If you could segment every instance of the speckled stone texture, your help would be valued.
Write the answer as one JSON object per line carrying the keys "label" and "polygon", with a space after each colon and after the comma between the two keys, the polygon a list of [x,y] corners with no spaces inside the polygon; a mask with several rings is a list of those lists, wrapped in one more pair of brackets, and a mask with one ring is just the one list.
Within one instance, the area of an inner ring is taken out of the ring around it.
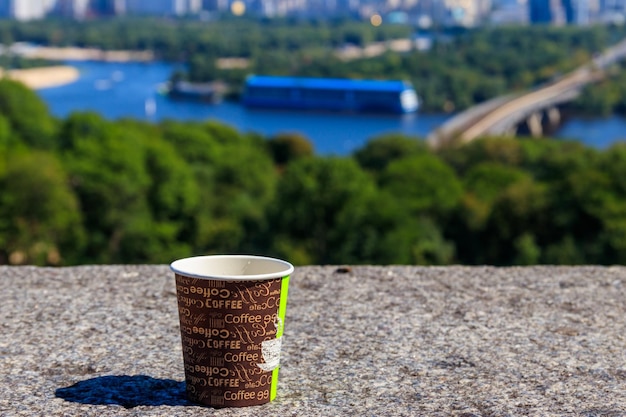
{"label": "speckled stone texture", "polygon": [[301,267],[292,275],[277,401],[263,406],[216,410],[192,405],[185,400],[183,367],[173,275],[165,264],[134,266],[87,266],[64,268],[0,267],[0,416],[464,416],[626,416],[626,267],[537,267],[515,268],[471,267],[351,267],[339,272],[337,267]]}

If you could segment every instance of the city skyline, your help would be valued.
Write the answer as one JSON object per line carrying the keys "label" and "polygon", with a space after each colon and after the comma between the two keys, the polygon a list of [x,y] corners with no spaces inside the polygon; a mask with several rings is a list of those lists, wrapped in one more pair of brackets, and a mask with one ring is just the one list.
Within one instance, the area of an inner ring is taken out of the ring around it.
{"label": "city skyline", "polygon": [[348,16],[368,20],[374,13],[384,16],[386,22],[414,23],[425,28],[432,25],[475,27],[484,24],[549,24],[560,25],[567,24],[584,25],[596,22],[623,22],[626,11],[626,0],[5,0],[0,5],[0,17],[24,21],[42,19],[52,15],[81,20],[109,16],[132,16],[136,15],[169,16],[206,16],[212,13],[232,13],[268,17],[292,16],[303,17]]}

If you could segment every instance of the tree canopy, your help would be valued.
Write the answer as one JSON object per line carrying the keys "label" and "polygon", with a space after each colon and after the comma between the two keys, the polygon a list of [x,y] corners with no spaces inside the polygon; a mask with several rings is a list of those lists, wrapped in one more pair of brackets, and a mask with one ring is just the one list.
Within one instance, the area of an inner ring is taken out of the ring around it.
{"label": "tree canopy", "polygon": [[[94,113],[77,112],[60,121],[51,117],[37,97],[29,93],[19,97],[9,94],[4,99],[21,102],[38,116],[33,118],[7,110],[0,115],[0,263],[52,265],[91,263],[166,263],[183,255],[219,253],[252,253],[280,256],[299,264],[491,264],[495,265],[554,264],[613,264],[626,262],[626,145],[618,144],[601,151],[578,143],[551,139],[484,138],[461,147],[431,151],[420,138],[392,134],[376,137],[349,156],[317,156],[305,137],[285,135],[267,138],[254,133],[243,133],[217,122],[182,122],[168,120],[153,124],[135,120],[109,121]],[[21,91],[23,87],[5,79],[0,91]],[[16,102],[7,102],[6,109],[16,108]],[[25,128],[19,122],[29,119],[31,124]]]}

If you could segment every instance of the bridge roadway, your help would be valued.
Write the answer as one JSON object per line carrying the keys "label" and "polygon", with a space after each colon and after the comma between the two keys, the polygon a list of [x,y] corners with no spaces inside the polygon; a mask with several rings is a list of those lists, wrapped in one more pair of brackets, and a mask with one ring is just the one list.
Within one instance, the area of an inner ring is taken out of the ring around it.
{"label": "bridge roadway", "polygon": [[608,67],[626,56],[626,39],[596,57],[589,63],[549,83],[536,88],[528,92],[516,93],[498,97],[470,108],[456,115],[427,136],[427,141],[431,147],[437,148],[453,141],[459,143],[467,143],[479,137],[489,135],[509,135],[517,125],[540,111],[554,107],[562,103],[572,100],[579,95],[583,87],[602,78]]}

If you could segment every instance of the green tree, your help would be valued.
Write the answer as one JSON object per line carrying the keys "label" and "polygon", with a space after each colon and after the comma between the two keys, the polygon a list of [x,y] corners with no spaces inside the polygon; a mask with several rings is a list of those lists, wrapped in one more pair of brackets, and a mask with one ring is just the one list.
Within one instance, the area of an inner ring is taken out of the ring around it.
{"label": "green tree", "polygon": [[595,204],[590,200],[596,191],[602,190],[605,183],[600,155],[598,151],[573,142],[527,140],[521,142],[523,157],[522,167],[546,187],[546,218],[549,218],[549,226],[535,230],[534,234],[540,246],[546,249],[542,256],[542,262],[551,263],[564,263],[567,256],[569,264],[586,263],[602,263],[604,250],[600,238],[602,228],[601,217],[594,214],[593,208]]}
{"label": "green tree", "polygon": [[0,112],[9,123],[11,129],[17,137],[29,146],[41,149],[54,149],[56,146],[54,139],[54,134],[56,131],[56,125],[54,119],[50,116],[47,108],[43,101],[38,97],[36,93],[20,83],[4,78],[0,79]]}
{"label": "green tree", "polygon": [[6,164],[10,156],[9,150],[13,150],[17,140],[13,134],[12,134],[10,125],[8,121],[5,117],[0,114],[0,175],[1,177],[6,169]]}
{"label": "green tree", "polygon": [[376,262],[382,264],[407,264],[430,265],[445,265],[454,262],[456,253],[456,245],[444,236],[442,228],[431,216],[416,216],[407,212],[397,205],[395,211],[387,213],[389,220],[381,230],[382,236],[381,241],[377,248]]}
{"label": "green tree", "polygon": [[473,264],[487,262],[484,258],[485,244],[489,239],[487,227],[495,204],[508,188],[519,182],[532,180],[531,176],[521,169],[494,162],[483,162],[470,167],[463,177],[463,195],[459,204],[455,210],[451,220],[445,227],[446,235],[456,243],[456,255],[459,262]]}
{"label": "green tree", "polygon": [[262,231],[266,226],[266,210],[273,198],[276,180],[278,175],[265,143],[254,135],[243,135],[229,127],[215,122],[201,123],[184,123],[168,121],[162,124],[161,128],[164,137],[179,153],[191,169],[199,190],[199,211],[195,218],[195,228],[192,239],[196,252],[220,252],[240,250],[257,250],[260,243],[253,237],[262,235]]}
{"label": "green tree", "polygon": [[486,228],[482,262],[487,264],[506,265],[520,263],[525,264],[537,262],[542,255],[537,234],[550,228],[550,220],[548,216],[549,201],[547,197],[547,187],[543,184],[528,179],[512,183],[495,201]]}
{"label": "green tree", "polygon": [[382,196],[389,201],[393,208],[392,220],[385,228],[385,239],[379,251],[386,255],[390,263],[417,264],[444,264],[452,262],[456,253],[455,245],[446,239],[442,226],[448,223],[451,214],[459,202],[462,194],[462,186],[454,171],[436,155],[424,152],[417,147],[405,156],[390,160],[380,175],[379,180]]}
{"label": "green tree", "polygon": [[422,214],[429,214],[436,218],[444,218],[459,202],[462,192],[462,186],[454,171],[448,165],[435,155],[423,154],[403,158],[391,162],[382,174],[380,182],[381,188],[393,198],[400,202],[408,211],[417,215]]}
{"label": "green tree", "polygon": [[465,224],[471,229],[476,230],[481,230],[489,217],[495,201],[509,186],[519,181],[525,181],[531,179],[529,175],[520,169],[493,162],[484,162],[473,166],[466,174],[463,179],[463,187],[465,191],[462,204]]}
{"label": "green tree", "polygon": [[354,157],[363,168],[373,172],[380,173],[386,168],[388,164],[395,160],[416,154],[427,152],[425,143],[417,138],[413,138],[398,134],[389,134],[376,137],[369,141],[361,148],[354,153]]}
{"label": "green tree", "polygon": [[68,170],[71,183],[79,199],[84,215],[84,228],[89,231],[89,239],[85,251],[86,258],[98,262],[108,263],[140,261],[130,253],[121,249],[129,249],[124,239],[132,239],[138,249],[142,243],[137,234],[136,229],[145,230],[145,221],[149,213],[146,195],[150,185],[150,180],[144,163],[146,156],[141,138],[113,123],[109,122],[94,114],[86,113],[76,113],[67,118],[61,129],[59,140],[63,147],[63,159]]}
{"label": "green tree", "polygon": [[573,230],[584,249],[584,258],[587,262],[607,264],[612,263],[623,263],[626,259],[622,252],[626,249],[626,194],[617,187],[615,183],[624,182],[621,178],[613,176],[613,166],[610,170],[606,170],[609,165],[605,165],[603,170],[597,169],[590,169],[569,175],[569,182],[571,186],[571,196],[577,202],[576,206],[580,219]]}
{"label": "green tree", "polygon": [[191,254],[193,249],[193,232],[195,228],[195,218],[199,211],[199,187],[194,178],[192,169],[182,158],[173,146],[160,136],[157,128],[143,122],[123,121],[120,126],[127,134],[131,134],[143,143],[145,160],[136,162],[144,165],[149,179],[149,184],[145,192],[147,211],[142,218],[137,220],[129,235],[121,243],[121,248],[132,260],[160,263]]}
{"label": "green tree", "polygon": [[10,151],[8,155],[6,169],[0,176],[0,263],[52,265],[77,263],[76,253],[80,253],[81,247],[84,243],[85,233],[81,223],[81,215],[77,198],[69,187],[66,174],[58,160],[51,153],[19,151]]}
{"label": "green tree", "polygon": [[288,165],[278,184],[278,191],[273,208],[271,227],[275,249],[281,255],[294,260],[298,263],[333,264],[359,263],[365,261],[373,252],[376,242],[375,232],[368,226],[368,210],[376,202],[376,192],[374,182],[352,159],[332,157],[323,158],[318,157],[297,160]]}
{"label": "green tree", "polygon": [[478,164],[489,162],[497,163],[507,166],[519,166],[525,158],[523,144],[527,142],[516,138],[506,137],[484,137],[462,146],[445,148],[438,152],[438,155],[450,165],[460,175],[464,175],[473,167]]}
{"label": "green tree", "polygon": [[280,133],[268,139],[268,145],[275,163],[279,166],[283,166],[293,160],[305,157],[313,156],[314,152],[313,144],[307,139],[301,135],[296,133]]}

